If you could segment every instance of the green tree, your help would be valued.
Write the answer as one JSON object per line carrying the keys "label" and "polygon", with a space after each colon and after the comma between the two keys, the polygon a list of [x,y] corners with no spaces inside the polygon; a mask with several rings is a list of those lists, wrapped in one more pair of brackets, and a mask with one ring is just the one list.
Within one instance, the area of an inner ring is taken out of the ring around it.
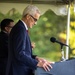
{"label": "green tree", "polygon": [[[56,61],[60,60],[61,54],[60,45],[51,43],[50,41],[50,37],[54,36],[55,37],[60,40],[61,40],[59,36],[60,33],[65,31],[66,29],[67,16],[60,16],[56,15],[53,11],[49,10],[47,11],[46,12],[46,13],[40,17],[40,19],[37,24],[37,25],[33,27],[34,28],[30,30],[30,32],[31,40],[36,42],[36,47],[34,51],[33,49],[34,54],[38,54],[39,56],[47,58],[47,59]],[[63,19],[63,23],[62,21]]]}

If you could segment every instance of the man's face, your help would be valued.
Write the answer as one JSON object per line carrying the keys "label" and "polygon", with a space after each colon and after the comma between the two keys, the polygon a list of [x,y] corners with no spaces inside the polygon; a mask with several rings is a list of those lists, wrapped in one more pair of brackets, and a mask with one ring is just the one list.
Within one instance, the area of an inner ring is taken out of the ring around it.
{"label": "man's face", "polygon": [[6,32],[9,34],[11,30],[14,25],[14,22],[10,22],[10,23],[6,28]]}
{"label": "man's face", "polygon": [[37,13],[33,16],[28,14],[29,16],[28,22],[27,26],[30,28],[32,28],[34,24],[35,25],[36,24],[38,19],[39,19],[40,15],[40,14]]}

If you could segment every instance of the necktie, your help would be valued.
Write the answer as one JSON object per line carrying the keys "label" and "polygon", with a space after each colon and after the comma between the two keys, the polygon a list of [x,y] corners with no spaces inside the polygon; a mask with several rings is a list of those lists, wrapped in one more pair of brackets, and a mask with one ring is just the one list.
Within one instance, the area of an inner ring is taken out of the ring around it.
{"label": "necktie", "polygon": [[26,31],[29,33],[29,31],[27,29]]}
{"label": "necktie", "polygon": [[26,30],[28,34],[29,34],[29,30]]}

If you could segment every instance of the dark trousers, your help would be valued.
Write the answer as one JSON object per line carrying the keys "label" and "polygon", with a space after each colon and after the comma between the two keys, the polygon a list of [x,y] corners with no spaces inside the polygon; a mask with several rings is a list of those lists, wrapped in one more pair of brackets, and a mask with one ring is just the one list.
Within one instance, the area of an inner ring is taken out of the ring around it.
{"label": "dark trousers", "polygon": [[5,75],[6,70],[7,60],[2,60],[1,58],[0,63],[0,75]]}

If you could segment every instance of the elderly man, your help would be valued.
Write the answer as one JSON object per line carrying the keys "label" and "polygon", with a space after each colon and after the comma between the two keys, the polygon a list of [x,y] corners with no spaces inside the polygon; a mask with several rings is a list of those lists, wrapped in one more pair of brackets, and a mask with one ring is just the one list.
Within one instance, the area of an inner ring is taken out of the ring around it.
{"label": "elderly man", "polygon": [[27,31],[29,29],[27,28],[32,28],[36,23],[40,16],[40,12],[38,8],[37,7],[33,5],[30,5],[26,7],[23,12],[22,19],[18,21],[14,27],[12,29],[10,33],[9,40],[9,51],[8,58],[8,62],[6,70],[6,75],[32,75],[32,73],[37,67],[41,67],[45,69],[46,71],[51,69],[48,67],[51,67],[50,62],[48,62],[44,59],[37,57],[39,56],[34,56],[32,53],[32,48],[30,38]]}

